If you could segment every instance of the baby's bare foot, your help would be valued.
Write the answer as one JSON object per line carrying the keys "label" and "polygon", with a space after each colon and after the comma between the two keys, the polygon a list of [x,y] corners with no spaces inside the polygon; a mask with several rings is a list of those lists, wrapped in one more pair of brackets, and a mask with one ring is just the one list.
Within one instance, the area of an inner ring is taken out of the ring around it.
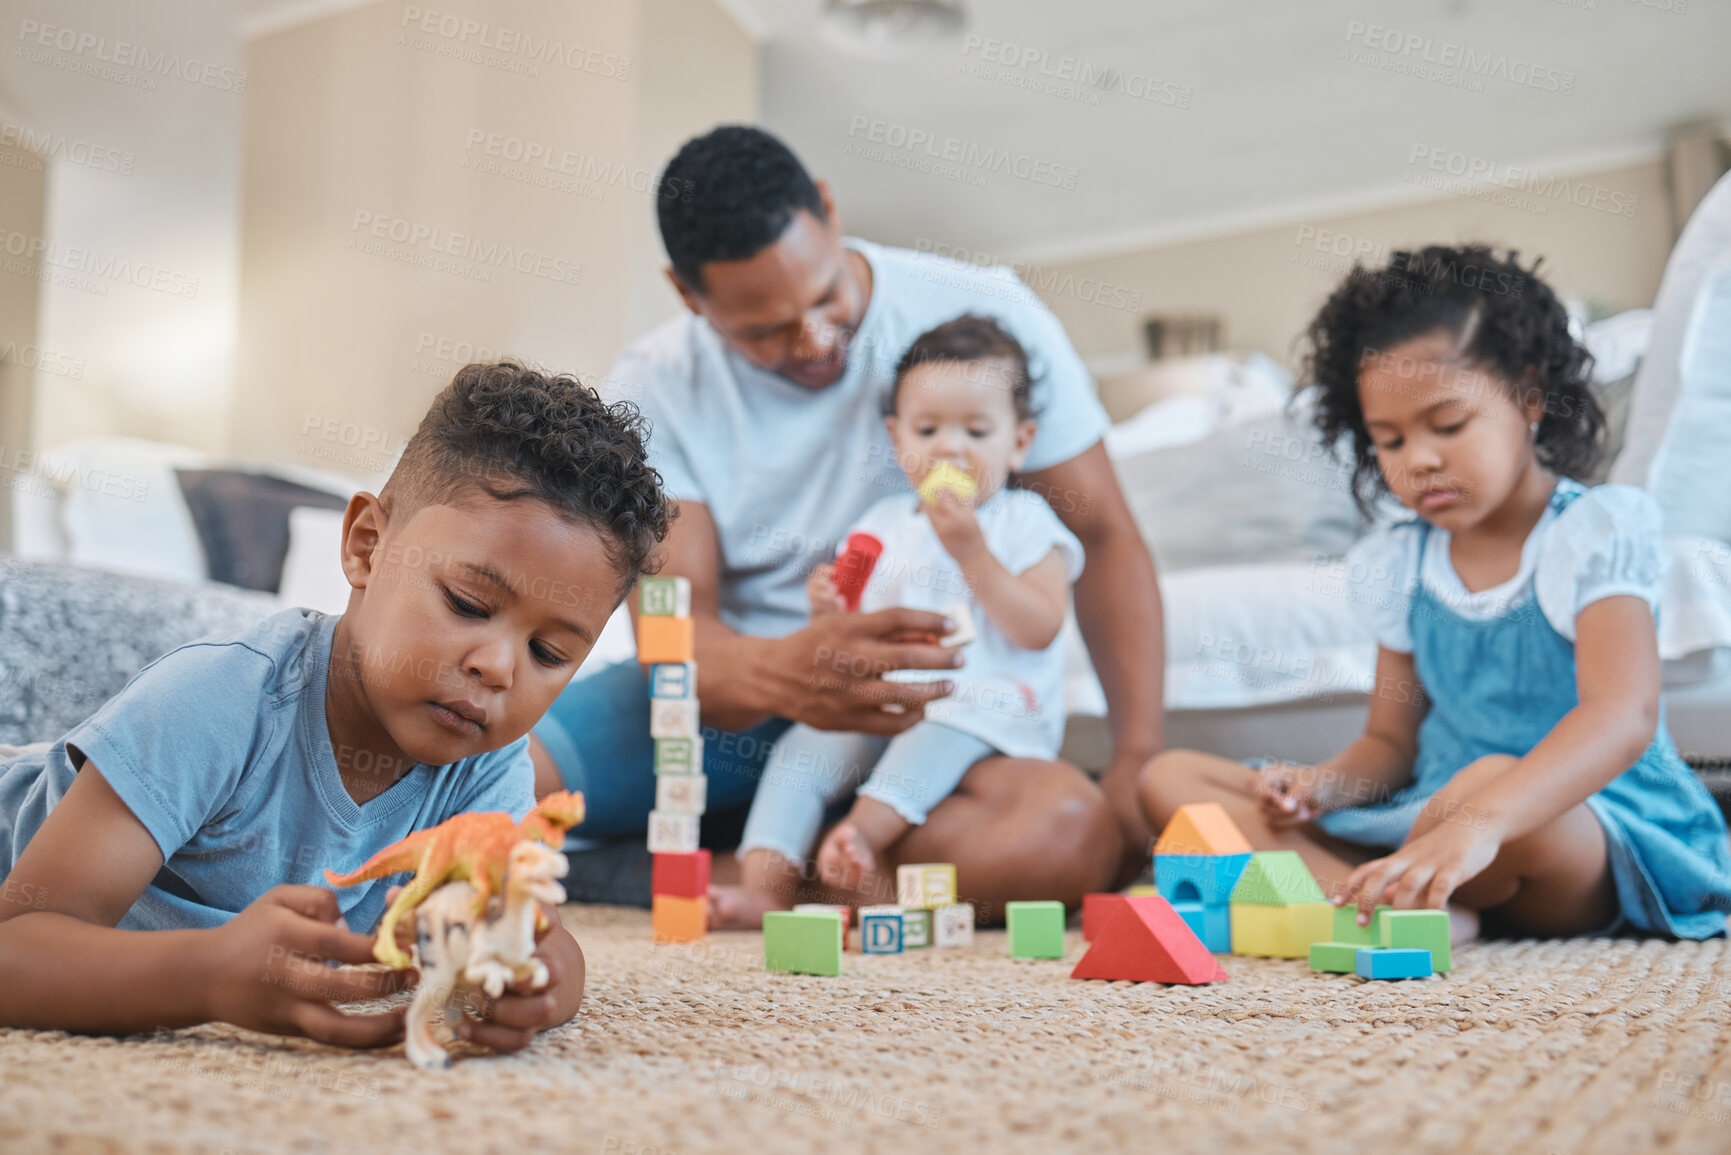
{"label": "baby's bare foot", "polygon": [[732,929],[753,930],[761,928],[763,915],[767,912],[791,909],[792,903],[769,891],[742,886],[723,886],[711,885],[708,895],[708,920],[711,929]]}
{"label": "baby's bare foot", "polygon": [[819,877],[833,885],[844,886],[861,886],[877,871],[878,863],[875,851],[852,822],[844,820],[836,825],[825,838],[817,857]]}

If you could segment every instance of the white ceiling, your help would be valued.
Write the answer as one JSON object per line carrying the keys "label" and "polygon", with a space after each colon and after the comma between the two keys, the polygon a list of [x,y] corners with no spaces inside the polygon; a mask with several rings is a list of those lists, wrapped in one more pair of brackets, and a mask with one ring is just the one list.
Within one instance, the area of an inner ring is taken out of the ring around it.
{"label": "white ceiling", "polygon": [[[893,61],[853,59],[828,47],[818,28],[819,0],[728,0],[763,33],[763,120],[835,187],[849,229],[906,244],[920,237],[1008,257],[1050,258],[1201,234],[1415,195],[1406,179],[1414,146],[1429,146],[1562,174],[1657,153],[1667,127],[1689,119],[1731,119],[1731,2],[1691,0],[1681,14],[1660,7],[1680,0],[1403,0],[966,0],[970,34],[1045,53],[1053,69],[1064,56],[1190,88],[1187,110],[1106,92],[1095,105],[1028,90],[995,78],[1030,71],[1007,68],[984,80],[960,71],[983,51],[959,43]],[[859,116],[1075,169],[1073,191],[993,173],[984,188],[847,154]],[[1344,58],[1353,21],[1433,38],[1433,59],[1446,43],[1494,59],[1573,74],[1573,93],[1548,92],[1493,78],[1475,92]]]}

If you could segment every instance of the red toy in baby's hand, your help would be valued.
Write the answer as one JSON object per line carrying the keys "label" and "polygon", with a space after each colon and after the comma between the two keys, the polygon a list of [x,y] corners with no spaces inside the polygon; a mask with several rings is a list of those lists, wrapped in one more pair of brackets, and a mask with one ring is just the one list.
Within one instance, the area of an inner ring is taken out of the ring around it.
{"label": "red toy in baby's hand", "polygon": [[871,533],[855,532],[848,536],[844,551],[836,563],[833,580],[848,612],[858,611],[862,593],[883,548],[882,542]]}

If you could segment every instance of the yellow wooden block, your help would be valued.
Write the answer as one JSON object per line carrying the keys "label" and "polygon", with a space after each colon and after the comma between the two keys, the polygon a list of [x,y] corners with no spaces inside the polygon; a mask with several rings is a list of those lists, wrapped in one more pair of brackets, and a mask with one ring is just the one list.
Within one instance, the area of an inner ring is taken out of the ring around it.
{"label": "yellow wooden block", "polygon": [[1231,904],[1230,912],[1233,953],[1284,958],[1307,958],[1311,943],[1331,941],[1333,926],[1333,906],[1327,903],[1304,903],[1284,907],[1247,904]]}
{"label": "yellow wooden block", "polygon": [[694,619],[665,616],[640,615],[636,623],[639,663],[686,663],[694,660]]}
{"label": "yellow wooden block", "polygon": [[655,942],[688,942],[703,938],[707,930],[707,897],[690,898],[667,895],[653,895],[652,920],[653,938]]}
{"label": "yellow wooden block", "polygon": [[1155,896],[1159,894],[1158,887],[1153,885],[1140,884],[1131,886],[1126,893],[1130,896],[1137,897]]}

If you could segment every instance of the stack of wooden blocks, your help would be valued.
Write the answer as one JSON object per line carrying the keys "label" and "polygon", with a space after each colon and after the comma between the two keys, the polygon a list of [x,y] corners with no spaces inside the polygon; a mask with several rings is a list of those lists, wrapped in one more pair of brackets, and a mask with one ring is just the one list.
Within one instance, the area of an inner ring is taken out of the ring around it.
{"label": "stack of wooden blocks", "polygon": [[694,645],[694,624],[690,614],[690,584],[684,577],[644,578],[640,584],[640,613],[636,629],[639,661],[647,666],[657,803],[649,816],[648,847],[653,856],[652,889],[653,934],[657,942],[690,942],[706,934],[710,854],[698,848],[701,816],[707,807]]}

